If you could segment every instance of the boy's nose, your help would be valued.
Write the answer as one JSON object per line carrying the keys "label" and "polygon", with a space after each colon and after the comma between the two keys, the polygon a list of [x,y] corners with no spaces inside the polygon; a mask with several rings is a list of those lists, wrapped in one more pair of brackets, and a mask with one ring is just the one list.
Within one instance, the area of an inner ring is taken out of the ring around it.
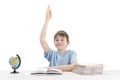
{"label": "boy's nose", "polygon": [[58,44],[62,43],[60,42],[62,41],[58,41]]}

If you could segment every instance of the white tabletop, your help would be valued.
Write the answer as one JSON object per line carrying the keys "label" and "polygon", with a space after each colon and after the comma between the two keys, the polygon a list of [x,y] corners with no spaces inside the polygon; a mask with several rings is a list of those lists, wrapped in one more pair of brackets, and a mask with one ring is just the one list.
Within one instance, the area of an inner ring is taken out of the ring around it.
{"label": "white tabletop", "polygon": [[17,74],[10,74],[10,72],[6,71],[0,71],[0,80],[120,80],[120,70],[106,70],[102,72],[104,73],[103,74],[99,74],[89,75],[83,75],[70,72],[63,72],[63,75],[33,75],[29,74],[32,72],[30,71],[19,71],[19,73]]}

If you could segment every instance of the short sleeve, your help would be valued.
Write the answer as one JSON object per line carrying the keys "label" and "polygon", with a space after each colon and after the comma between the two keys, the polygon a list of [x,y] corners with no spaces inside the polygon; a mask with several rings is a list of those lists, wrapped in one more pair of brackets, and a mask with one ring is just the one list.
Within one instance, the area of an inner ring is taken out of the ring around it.
{"label": "short sleeve", "polygon": [[52,56],[53,55],[55,51],[51,49],[46,53],[44,51],[44,56],[49,62],[51,60]]}
{"label": "short sleeve", "polygon": [[78,62],[77,57],[77,53],[74,51],[72,51],[70,63],[74,62]]}

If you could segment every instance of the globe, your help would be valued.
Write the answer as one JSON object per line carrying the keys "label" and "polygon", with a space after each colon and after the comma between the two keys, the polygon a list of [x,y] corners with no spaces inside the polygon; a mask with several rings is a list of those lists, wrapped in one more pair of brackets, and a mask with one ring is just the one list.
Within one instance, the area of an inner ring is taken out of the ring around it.
{"label": "globe", "polygon": [[21,59],[19,55],[17,53],[16,56],[13,56],[9,58],[9,63],[13,70],[14,71],[10,73],[19,73],[15,70],[18,69],[20,67],[21,63]]}

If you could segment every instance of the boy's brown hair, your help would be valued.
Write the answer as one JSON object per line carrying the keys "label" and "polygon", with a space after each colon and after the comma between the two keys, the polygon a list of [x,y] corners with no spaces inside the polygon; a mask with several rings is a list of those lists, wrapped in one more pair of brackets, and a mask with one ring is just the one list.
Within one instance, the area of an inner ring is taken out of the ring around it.
{"label": "boy's brown hair", "polygon": [[54,41],[57,36],[61,36],[66,37],[67,41],[69,41],[69,35],[63,30],[59,30],[54,36]]}

